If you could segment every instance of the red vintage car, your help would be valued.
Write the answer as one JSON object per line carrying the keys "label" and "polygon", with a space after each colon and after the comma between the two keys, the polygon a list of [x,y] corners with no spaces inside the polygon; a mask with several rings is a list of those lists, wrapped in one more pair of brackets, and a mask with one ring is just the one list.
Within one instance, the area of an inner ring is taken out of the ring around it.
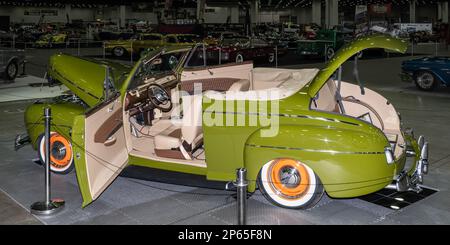
{"label": "red vintage car", "polygon": [[229,37],[223,39],[220,46],[210,47],[209,50],[216,50],[220,55],[220,59],[222,63],[235,62],[240,63],[249,60],[272,63],[275,62],[276,56],[279,56],[285,54],[286,50],[281,48],[279,49],[272,45],[261,39],[245,37],[243,36],[233,36],[235,37],[227,38]]}

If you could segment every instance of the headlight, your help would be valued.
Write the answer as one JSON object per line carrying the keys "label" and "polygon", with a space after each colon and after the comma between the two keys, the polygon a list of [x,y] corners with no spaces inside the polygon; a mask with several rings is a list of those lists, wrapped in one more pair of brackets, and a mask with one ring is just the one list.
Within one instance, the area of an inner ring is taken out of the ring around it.
{"label": "headlight", "polygon": [[391,147],[386,147],[385,150],[385,154],[387,162],[389,165],[393,163],[394,163],[395,159],[394,160],[394,155]]}

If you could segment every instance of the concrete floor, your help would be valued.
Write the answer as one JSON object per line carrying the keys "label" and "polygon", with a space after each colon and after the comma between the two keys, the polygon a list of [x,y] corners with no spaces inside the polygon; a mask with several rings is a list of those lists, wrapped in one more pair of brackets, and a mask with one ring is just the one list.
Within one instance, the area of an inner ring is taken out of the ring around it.
{"label": "concrete floor", "polygon": [[[26,211],[33,202],[43,199],[43,169],[32,162],[36,155],[29,145],[15,153],[13,149],[13,140],[16,133],[23,133],[23,111],[32,101],[0,102],[0,111],[3,115],[0,119],[0,153],[2,157],[0,167],[0,224],[33,224],[41,222],[45,224],[236,224],[236,205],[229,192],[224,191],[139,180],[119,177],[98,200],[85,209],[81,209],[81,198],[74,172],[66,176],[53,175],[53,196],[65,198],[67,205],[62,212],[52,217],[44,218],[31,216]],[[258,192],[249,199],[248,210],[248,224],[450,224],[450,146],[450,132],[447,128],[450,117],[450,89],[442,88],[432,93],[418,91],[412,84],[401,83],[398,76],[401,61],[411,57],[397,57],[385,59],[367,59],[360,62],[360,75],[366,86],[379,92],[389,99],[402,115],[404,124],[415,129],[416,135],[424,134],[430,142],[431,149],[430,172],[425,179],[425,185],[438,189],[438,193],[398,211],[392,210],[357,199],[336,200],[324,197],[316,207],[303,211],[281,209],[270,204]],[[352,61],[344,66],[344,79],[351,81]],[[322,64],[303,64],[290,67],[318,67]],[[43,71],[36,67],[28,72],[36,76]],[[39,59],[44,59],[43,50],[37,50]],[[441,51],[440,55],[447,54]],[[1,210],[10,210],[9,213]]]}

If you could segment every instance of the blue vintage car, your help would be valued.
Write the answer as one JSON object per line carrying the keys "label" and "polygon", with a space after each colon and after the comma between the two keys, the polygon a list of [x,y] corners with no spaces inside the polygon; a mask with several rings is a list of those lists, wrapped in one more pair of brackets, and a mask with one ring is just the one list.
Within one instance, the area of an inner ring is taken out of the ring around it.
{"label": "blue vintage car", "polygon": [[415,59],[402,62],[402,72],[401,76],[403,81],[414,81],[417,87],[422,90],[429,91],[433,90],[440,85],[449,86],[450,84],[450,57],[424,57],[426,58]]}

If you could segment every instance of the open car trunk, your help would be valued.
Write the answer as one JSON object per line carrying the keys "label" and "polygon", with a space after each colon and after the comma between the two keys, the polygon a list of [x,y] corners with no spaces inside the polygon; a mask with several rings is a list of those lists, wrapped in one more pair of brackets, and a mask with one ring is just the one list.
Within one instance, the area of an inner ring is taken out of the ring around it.
{"label": "open car trunk", "polygon": [[88,105],[92,107],[100,102],[103,96],[106,67],[110,67],[110,80],[113,81],[115,88],[120,88],[123,78],[125,78],[124,74],[128,73],[132,69],[128,66],[108,61],[90,59],[77,57],[65,54],[58,54],[51,57],[47,76],[60,82],[66,86],[82,100]]}

